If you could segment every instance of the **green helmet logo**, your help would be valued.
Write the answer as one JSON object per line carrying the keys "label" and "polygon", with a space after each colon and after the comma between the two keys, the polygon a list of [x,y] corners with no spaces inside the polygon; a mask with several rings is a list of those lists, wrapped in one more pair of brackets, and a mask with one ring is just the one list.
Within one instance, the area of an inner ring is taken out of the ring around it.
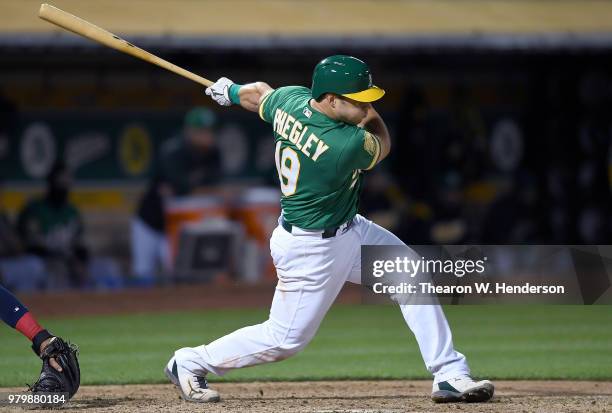
{"label": "green helmet logo", "polygon": [[325,93],[334,93],[361,102],[372,102],[378,100],[385,94],[384,90],[373,85],[371,72],[365,62],[352,56],[340,55],[335,55],[326,58],[319,62],[314,69],[312,83],[312,94],[313,98],[317,99]]}

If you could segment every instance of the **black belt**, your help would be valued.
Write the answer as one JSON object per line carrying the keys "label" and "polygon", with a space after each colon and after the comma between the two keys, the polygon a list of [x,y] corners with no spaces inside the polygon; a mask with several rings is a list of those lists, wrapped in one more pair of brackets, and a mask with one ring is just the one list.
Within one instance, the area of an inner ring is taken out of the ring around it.
{"label": "black belt", "polygon": [[[336,226],[338,227],[328,228],[323,230],[320,234],[322,239],[332,238],[337,235],[337,233],[341,226]],[[281,216],[281,225],[287,232],[292,233],[293,225],[289,223],[283,218]],[[350,219],[352,220],[348,221],[344,231],[350,229],[353,224],[354,219]]]}

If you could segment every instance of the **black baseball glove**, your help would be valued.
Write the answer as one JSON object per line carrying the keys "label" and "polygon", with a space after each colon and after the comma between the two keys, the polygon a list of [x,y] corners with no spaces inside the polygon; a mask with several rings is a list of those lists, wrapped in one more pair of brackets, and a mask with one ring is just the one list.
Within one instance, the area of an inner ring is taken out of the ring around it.
{"label": "black baseball glove", "polygon": [[[68,393],[68,397],[71,398],[76,394],[80,385],[80,369],[77,356],[78,350],[76,345],[68,343],[57,337],[52,337],[48,345],[38,354],[43,361],[41,372],[38,380],[28,389],[33,392],[52,393]],[[50,359],[54,359],[57,364],[61,367],[62,371],[60,372],[50,365]]]}

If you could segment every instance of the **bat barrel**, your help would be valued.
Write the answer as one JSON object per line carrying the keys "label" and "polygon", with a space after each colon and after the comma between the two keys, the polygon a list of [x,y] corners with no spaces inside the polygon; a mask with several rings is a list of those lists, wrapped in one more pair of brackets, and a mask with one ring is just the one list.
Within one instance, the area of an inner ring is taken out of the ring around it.
{"label": "bat barrel", "polygon": [[67,30],[109,47],[159,66],[208,87],[214,83],[209,80],[171,63],[138,47],[114,34],[103,29],[87,21],[53,6],[45,3],[39,8],[39,17],[42,19]]}

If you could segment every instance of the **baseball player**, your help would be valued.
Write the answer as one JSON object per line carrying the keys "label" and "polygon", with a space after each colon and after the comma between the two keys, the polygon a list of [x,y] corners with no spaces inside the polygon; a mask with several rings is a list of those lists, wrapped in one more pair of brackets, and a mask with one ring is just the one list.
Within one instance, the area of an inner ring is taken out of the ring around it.
{"label": "baseball player", "polygon": [[[270,248],[278,280],[268,320],[260,324],[243,328],[205,345],[177,350],[165,368],[166,375],[179,389],[184,400],[198,402],[220,401],[219,393],[207,386],[206,373],[223,375],[234,369],[282,360],[304,349],[315,334],[320,324],[345,282],[360,283],[360,245],[405,245],[396,236],[357,213],[363,172],[372,169],[390,153],[390,137],[386,125],[371,103],[383,97],[385,90],[373,85],[370,70],[364,62],[352,56],[335,55],[318,62],[314,70],[311,88],[291,86],[274,89],[262,82],[239,85],[223,77],[205,91],[221,106],[237,105],[256,113],[273,128],[275,140],[275,161],[280,182],[282,214],[270,240]],[[426,367],[434,376],[432,399],[437,402],[483,402],[493,397],[494,387],[489,380],[472,380],[465,356],[454,349],[450,329],[440,305],[399,305],[403,316],[416,338]]]}

